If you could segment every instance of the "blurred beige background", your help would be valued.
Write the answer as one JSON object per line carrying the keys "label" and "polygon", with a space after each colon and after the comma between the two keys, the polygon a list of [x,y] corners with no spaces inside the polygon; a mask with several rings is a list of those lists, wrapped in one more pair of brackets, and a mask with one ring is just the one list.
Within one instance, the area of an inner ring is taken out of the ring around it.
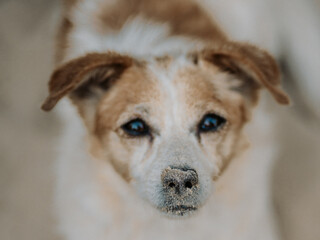
{"label": "blurred beige background", "polygon": [[[58,119],[54,113],[44,113],[40,111],[40,105],[46,94],[47,90],[46,84],[53,67],[53,53],[55,32],[59,21],[59,0],[0,0],[0,240],[14,240],[18,239],[31,240],[51,240],[60,239],[56,226],[53,211],[54,170],[55,148],[60,129]],[[302,115],[293,108],[281,112],[281,135],[282,140],[281,153],[274,169],[273,187],[274,201],[280,229],[284,240],[320,240],[320,124],[316,121],[306,121]]]}

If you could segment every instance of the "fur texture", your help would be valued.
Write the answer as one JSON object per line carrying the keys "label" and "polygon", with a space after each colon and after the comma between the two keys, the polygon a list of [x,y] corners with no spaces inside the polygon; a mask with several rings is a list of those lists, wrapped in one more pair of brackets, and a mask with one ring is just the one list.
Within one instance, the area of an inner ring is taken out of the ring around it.
{"label": "fur texture", "polygon": [[[49,82],[49,95],[43,106],[43,110],[51,110],[62,97],[69,96],[72,104],[65,99],[61,105],[61,113],[67,122],[58,165],[57,203],[62,232],[70,239],[212,239],[276,239],[269,199],[269,171],[276,151],[271,118],[266,103],[260,104],[254,115],[253,109],[258,104],[260,89],[268,90],[279,104],[289,104],[289,99],[280,87],[280,77],[276,62],[267,52],[249,44],[230,41],[201,6],[191,1],[129,1],[91,1],[79,0],[68,3],[59,36],[57,54],[58,65]],[[186,197],[168,202],[163,193],[162,173],[172,166],[192,168],[199,177],[198,187]],[[199,131],[199,124],[207,114],[216,114],[226,119],[226,123],[216,131],[205,133]],[[134,119],[142,119],[149,127],[149,134],[142,137],[132,137],[122,127]],[[168,210],[181,205],[197,211],[172,212]]]}

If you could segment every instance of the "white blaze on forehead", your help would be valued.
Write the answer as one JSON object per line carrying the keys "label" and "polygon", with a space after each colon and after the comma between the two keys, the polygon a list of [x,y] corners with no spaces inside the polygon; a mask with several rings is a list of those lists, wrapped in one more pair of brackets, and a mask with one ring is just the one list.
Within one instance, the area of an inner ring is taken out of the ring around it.
{"label": "white blaze on forehead", "polygon": [[170,133],[174,132],[174,130],[182,130],[181,126],[183,126],[183,121],[186,117],[185,104],[181,95],[183,92],[182,86],[179,85],[179,81],[176,81],[177,75],[180,69],[189,64],[185,54],[183,54],[173,60],[169,65],[165,67],[161,66],[155,62],[151,63],[149,67],[150,70],[160,84],[159,85],[163,94],[162,100],[163,116],[164,125],[163,134]]}
{"label": "white blaze on forehead", "polygon": [[[185,54],[170,60],[164,64],[159,63],[156,59],[151,60],[148,66],[148,70],[153,77],[157,81],[161,97],[159,102],[152,107],[155,107],[154,111],[158,111],[156,115],[157,116],[160,129],[160,136],[155,137],[152,143],[152,148],[151,152],[147,153],[148,149],[145,145],[140,147],[132,156],[131,168],[133,177],[137,180],[142,180],[139,178],[148,178],[149,181],[158,183],[162,170],[170,165],[175,165],[180,162],[174,162],[174,160],[178,150],[179,153],[183,152],[181,148],[190,150],[190,148],[194,150],[193,154],[189,154],[185,151],[188,156],[185,160],[185,164],[195,167],[197,161],[202,164],[200,149],[196,145],[195,139],[188,139],[186,134],[189,129],[185,127],[184,123],[188,117],[183,95],[184,91],[183,86],[177,79],[177,76],[183,67],[187,67],[190,63]],[[208,169],[211,167],[207,165]],[[174,141],[178,139],[180,141]],[[185,148],[187,144],[189,146]]]}

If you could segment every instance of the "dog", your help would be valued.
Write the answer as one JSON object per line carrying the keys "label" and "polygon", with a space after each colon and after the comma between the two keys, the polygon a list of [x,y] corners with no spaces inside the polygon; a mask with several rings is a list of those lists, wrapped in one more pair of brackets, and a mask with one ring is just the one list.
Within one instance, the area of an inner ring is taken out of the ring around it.
{"label": "dog", "polygon": [[57,49],[57,66],[49,82],[49,95],[41,108],[49,112],[61,99],[60,112],[66,126],[62,139],[57,169],[57,192],[56,203],[61,233],[70,240],[141,239],[199,239],[248,240],[252,239],[277,240],[277,230],[274,224],[269,189],[270,171],[277,147],[271,109],[277,104],[289,105],[289,97],[280,87],[280,74],[276,61],[268,52],[248,43],[232,41],[200,1],[178,0],[109,0],[70,0],[65,2],[64,15],[59,31]]}

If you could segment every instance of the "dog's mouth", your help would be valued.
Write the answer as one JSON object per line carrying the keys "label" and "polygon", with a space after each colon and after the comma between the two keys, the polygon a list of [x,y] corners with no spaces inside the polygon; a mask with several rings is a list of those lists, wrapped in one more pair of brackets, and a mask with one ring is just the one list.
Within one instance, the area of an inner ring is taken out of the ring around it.
{"label": "dog's mouth", "polygon": [[180,205],[176,205],[174,206],[167,206],[160,209],[162,211],[166,213],[167,215],[172,216],[184,216],[189,215],[196,211],[198,208],[194,206]]}

